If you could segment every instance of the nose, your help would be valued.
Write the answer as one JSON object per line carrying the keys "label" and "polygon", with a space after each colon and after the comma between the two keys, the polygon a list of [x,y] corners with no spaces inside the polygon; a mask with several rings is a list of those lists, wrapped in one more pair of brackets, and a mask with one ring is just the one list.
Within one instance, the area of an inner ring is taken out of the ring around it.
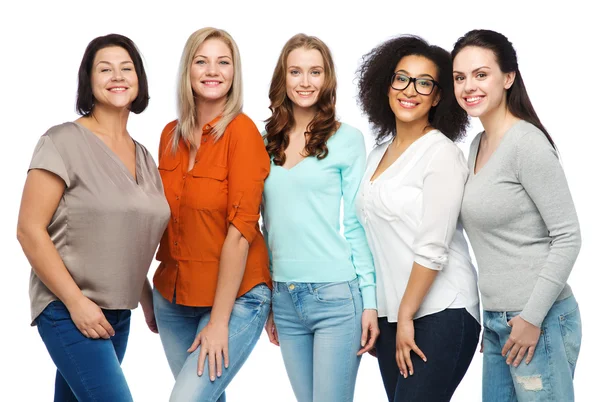
{"label": "nose", "polygon": [[113,71],[112,80],[115,81],[120,81],[124,79],[122,75],[122,73],[120,69],[114,69]]}
{"label": "nose", "polygon": [[307,74],[303,74],[301,84],[301,86],[305,87],[309,87],[310,86],[309,82],[309,78]]}
{"label": "nose", "polygon": [[415,81],[411,81],[408,86],[402,91],[405,96],[409,97],[413,97],[417,95],[417,92],[415,87],[416,83]]}
{"label": "nose", "polygon": [[472,78],[468,77],[465,78],[465,83],[464,88],[465,92],[470,93],[474,92],[476,90],[476,86],[474,81]]}
{"label": "nose", "polygon": [[207,75],[211,75],[212,76],[217,75],[217,64],[215,63],[208,63],[207,69],[206,71]]}

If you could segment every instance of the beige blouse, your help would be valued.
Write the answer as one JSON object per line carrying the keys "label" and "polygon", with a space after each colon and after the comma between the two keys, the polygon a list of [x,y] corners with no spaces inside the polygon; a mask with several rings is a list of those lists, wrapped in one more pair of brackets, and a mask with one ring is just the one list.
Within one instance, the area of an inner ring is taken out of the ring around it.
{"label": "beige blouse", "polygon": [[[51,128],[39,139],[29,169],[44,169],[57,175],[65,182],[66,188],[48,227],[48,232],[66,267],[84,295],[104,309],[132,309],[138,306],[144,281],[157,246],[170,217],[170,209],[164,196],[162,183],[152,156],[145,147],[135,141],[136,151],[136,180],[120,159],[100,138],[78,123],[69,122]],[[57,299],[32,270],[30,278],[30,295],[32,324],[49,303]]]}

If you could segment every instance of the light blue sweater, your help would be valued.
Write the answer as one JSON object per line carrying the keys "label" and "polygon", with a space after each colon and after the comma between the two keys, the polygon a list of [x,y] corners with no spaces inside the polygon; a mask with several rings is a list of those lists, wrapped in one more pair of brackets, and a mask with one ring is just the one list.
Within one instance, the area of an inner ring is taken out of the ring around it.
{"label": "light blue sweater", "polygon": [[[288,170],[271,162],[271,172],[265,183],[263,201],[264,234],[269,250],[273,280],[280,282],[331,282],[350,281],[358,276],[364,309],[376,309],[375,268],[364,230],[355,213],[355,198],[365,170],[366,152],[362,132],[346,124],[342,124],[338,130],[326,143],[330,154],[320,161],[315,157],[307,157],[295,166]],[[344,233],[340,234],[340,212],[342,199]]]}

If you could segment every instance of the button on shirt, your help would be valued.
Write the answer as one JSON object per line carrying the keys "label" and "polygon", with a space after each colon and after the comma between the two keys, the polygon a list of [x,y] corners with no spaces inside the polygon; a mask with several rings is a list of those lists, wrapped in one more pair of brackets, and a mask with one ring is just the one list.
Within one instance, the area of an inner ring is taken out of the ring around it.
{"label": "button on shirt", "polygon": [[172,154],[171,148],[177,120],[167,124],[162,134],[159,151],[159,170],[171,210],[171,218],[158,250],[157,258],[161,263],[154,277],[155,288],[169,301],[175,297],[178,304],[193,306],[212,306],[216,289],[221,252],[230,223],[234,225],[249,243],[249,248],[244,275],[237,297],[242,295],[258,284],[263,283],[271,285],[268,266],[268,254],[265,242],[258,226],[260,206],[265,179],[268,175],[270,162],[261,136],[253,122],[245,114],[239,114],[228,126],[220,139],[215,141],[211,131],[219,118],[212,121],[203,128],[201,143],[193,168],[188,172],[189,160],[189,148],[184,140],[180,140],[176,153]]}
{"label": "button on shirt", "polygon": [[466,162],[461,150],[439,131],[433,130],[418,139],[389,167],[372,182],[371,178],[391,141],[380,145],[372,151],[368,158],[366,172],[361,184],[356,203],[358,216],[364,227],[375,264],[377,281],[377,301],[379,317],[387,317],[389,322],[396,322],[399,306],[407,285],[414,262],[427,268],[440,271],[415,316],[417,318],[451,308],[466,308],[472,316],[479,320],[479,304],[476,273],[470,259],[468,248],[461,225],[457,224],[464,188],[468,173]]}

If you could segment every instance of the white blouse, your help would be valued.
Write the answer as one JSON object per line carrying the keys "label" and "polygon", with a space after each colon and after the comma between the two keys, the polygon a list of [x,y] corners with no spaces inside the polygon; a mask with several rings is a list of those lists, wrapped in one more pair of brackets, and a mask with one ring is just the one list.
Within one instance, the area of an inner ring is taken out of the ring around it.
{"label": "white blouse", "polygon": [[468,246],[463,233],[462,224],[458,221],[468,169],[462,151],[449,139],[437,130],[432,130],[418,139],[389,167],[372,182],[371,178],[392,140],[376,147],[369,155],[366,170],[357,196],[356,205],[358,216],[364,227],[374,259],[376,271],[378,315],[386,318],[390,322],[397,322],[398,311],[414,262],[427,268],[440,271],[414,318],[418,318],[450,308],[464,308],[479,321],[479,301],[476,272],[471,262]]}

